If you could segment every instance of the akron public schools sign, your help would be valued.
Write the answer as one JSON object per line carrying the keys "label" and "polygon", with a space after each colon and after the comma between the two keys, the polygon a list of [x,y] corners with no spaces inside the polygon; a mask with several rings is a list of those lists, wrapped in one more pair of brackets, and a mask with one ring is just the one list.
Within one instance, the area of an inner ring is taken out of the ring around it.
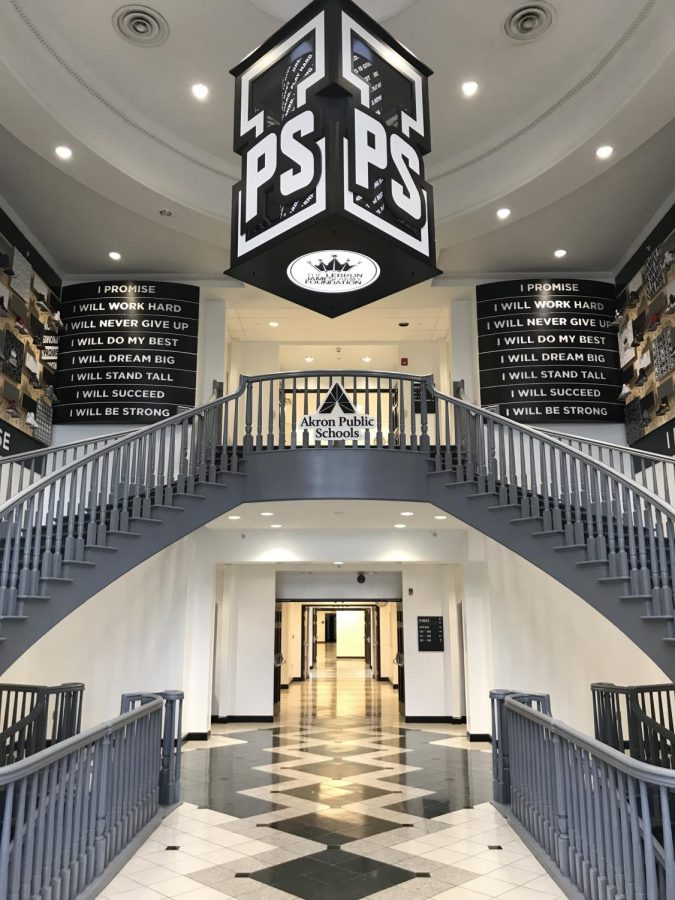
{"label": "akron public schools sign", "polygon": [[431,71],[349,0],[316,0],[231,71],[236,79],[234,150],[242,156],[242,179],[233,189],[231,264],[228,274],[333,318],[437,275],[432,190],[424,179],[423,158],[430,148],[427,80]]}

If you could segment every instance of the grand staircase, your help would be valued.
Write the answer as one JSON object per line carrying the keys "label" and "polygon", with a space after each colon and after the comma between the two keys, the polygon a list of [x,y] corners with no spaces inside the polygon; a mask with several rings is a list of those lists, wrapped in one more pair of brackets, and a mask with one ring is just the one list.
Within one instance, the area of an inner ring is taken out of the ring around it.
{"label": "grand staircase", "polygon": [[[7,498],[0,506],[0,671],[4,671],[42,635],[90,597],[153,554],[244,502],[335,498],[430,502],[529,560],[590,603],[641,647],[671,678],[675,677],[675,625],[672,584],[675,553],[675,509],[669,502],[674,466],[667,458],[641,456],[620,448],[611,448],[621,459],[590,451],[574,438],[545,434],[436,392],[430,377],[340,371],[278,374],[243,379],[236,393],[142,430],[45,452],[41,462],[14,458],[0,465],[0,482]],[[313,414],[334,382],[340,383],[353,404],[375,424],[359,441],[332,441],[320,447],[300,424],[303,415]]]}

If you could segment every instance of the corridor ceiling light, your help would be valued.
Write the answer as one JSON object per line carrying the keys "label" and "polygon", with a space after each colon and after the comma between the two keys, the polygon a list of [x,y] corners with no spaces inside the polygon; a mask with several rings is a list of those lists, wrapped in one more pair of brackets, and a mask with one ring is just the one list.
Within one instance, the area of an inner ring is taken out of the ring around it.
{"label": "corridor ceiling light", "polygon": [[401,523],[397,523],[393,526],[397,529],[403,529],[407,527],[405,524]]}
{"label": "corridor ceiling light", "polygon": [[410,511],[404,511],[399,514],[403,517],[410,517],[414,516],[414,513]]}
{"label": "corridor ceiling light", "polygon": [[307,356],[303,358],[306,363],[310,363],[314,362],[314,357],[310,356]]}
{"label": "corridor ceiling light", "polygon": [[511,214],[511,210],[508,208],[501,208],[496,213],[497,217],[501,220],[506,220]]}
{"label": "corridor ceiling light", "polygon": [[610,145],[602,145],[597,148],[596,153],[596,157],[601,160],[606,160],[610,158],[614,152],[614,148]]}
{"label": "corridor ceiling light", "polygon": [[340,567],[344,565],[343,561],[334,561],[333,564],[334,565],[338,567]]}
{"label": "corridor ceiling light", "polygon": [[111,260],[117,261],[121,260],[121,254],[117,251],[110,251],[108,255]]}
{"label": "corridor ceiling light", "polygon": [[374,357],[366,355],[361,358],[363,362],[368,363],[372,362]]}
{"label": "corridor ceiling light", "polygon": [[206,100],[209,94],[209,90],[208,86],[202,83],[197,83],[191,86],[192,93],[196,99],[202,101]]}
{"label": "corridor ceiling light", "polygon": [[228,518],[230,520],[240,520],[241,518],[241,516],[237,515],[229,515]]}
{"label": "corridor ceiling light", "polygon": [[59,158],[63,160],[67,160],[71,159],[73,154],[71,148],[64,145],[60,145],[55,148],[55,153]]}
{"label": "corridor ceiling light", "polygon": [[439,520],[446,520],[448,516],[444,515],[436,515],[435,514],[434,519]]}
{"label": "corridor ceiling light", "polygon": [[262,512],[259,514],[263,517],[271,517],[275,515],[273,514],[275,513],[266,511],[267,512]]}
{"label": "corridor ceiling light", "polygon": [[477,82],[473,80],[468,80],[462,84],[462,91],[465,97],[469,98],[474,96],[478,92],[479,86]]}
{"label": "corridor ceiling light", "polygon": [[283,527],[282,524],[276,523],[274,523],[270,525],[270,528],[275,529],[279,529]]}
{"label": "corridor ceiling light", "polygon": [[279,327],[279,322],[275,321],[270,321],[268,324],[270,327],[275,328]]}
{"label": "corridor ceiling light", "polygon": [[554,256],[557,258],[562,258],[566,256],[567,252],[566,250],[562,249],[558,249],[554,251]]}

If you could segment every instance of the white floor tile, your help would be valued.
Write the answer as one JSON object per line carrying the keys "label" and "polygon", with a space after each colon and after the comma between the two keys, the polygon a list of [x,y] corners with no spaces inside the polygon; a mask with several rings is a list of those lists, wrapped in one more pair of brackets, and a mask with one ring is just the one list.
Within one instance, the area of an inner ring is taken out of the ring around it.
{"label": "white floor tile", "polygon": [[489,897],[497,897],[502,895],[513,889],[513,884],[499,879],[499,870],[495,870],[492,875],[482,875],[466,883],[466,887],[471,890],[485,895]]}

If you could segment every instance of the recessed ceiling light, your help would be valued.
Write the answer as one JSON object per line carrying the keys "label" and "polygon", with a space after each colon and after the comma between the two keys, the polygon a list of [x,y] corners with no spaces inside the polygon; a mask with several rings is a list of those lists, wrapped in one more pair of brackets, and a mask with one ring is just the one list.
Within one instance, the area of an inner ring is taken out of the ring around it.
{"label": "recessed ceiling light", "polygon": [[403,517],[410,517],[414,516],[414,513],[410,511],[404,511],[399,514]]}
{"label": "recessed ceiling light", "polygon": [[435,514],[434,519],[439,520],[446,520],[448,516],[444,515],[436,515]]}
{"label": "recessed ceiling light", "polygon": [[237,515],[230,515],[229,514],[228,519],[233,520],[240,520],[241,518],[241,516]]}
{"label": "recessed ceiling light", "polygon": [[259,514],[263,517],[271,517],[275,515],[273,514],[275,513],[266,511],[267,512],[262,512]]}
{"label": "recessed ceiling light", "polygon": [[605,160],[611,157],[615,149],[610,145],[602,145],[597,148],[596,153],[597,158],[601,160]]}
{"label": "recessed ceiling light", "polygon": [[117,261],[121,260],[121,254],[117,251],[110,251],[108,255],[111,260]]}
{"label": "recessed ceiling light", "polygon": [[59,158],[63,160],[67,160],[71,159],[73,154],[71,148],[64,145],[60,145],[55,148],[55,153]]}
{"label": "recessed ceiling light", "polygon": [[167,208],[163,208],[159,210],[159,215],[163,217],[171,217],[173,216],[173,212],[171,209]]}
{"label": "recessed ceiling light", "polygon": [[363,362],[368,363],[372,362],[374,357],[366,355],[368,356],[364,356],[361,358]]}
{"label": "recessed ceiling light", "polygon": [[275,321],[270,321],[268,324],[270,327],[275,328],[279,327],[279,323]]}
{"label": "recessed ceiling light", "polygon": [[403,321],[398,323],[399,327],[408,327],[410,323],[406,321]]}
{"label": "recessed ceiling light", "polygon": [[277,529],[279,529],[283,527],[282,524],[276,523],[274,523],[270,525],[270,528]]}
{"label": "recessed ceiling light", "polygon": [[304,356],[304,361],[308,363],[312,363],[314,361],[314,357],[310,356],[306,356],[305,358]]}
{"label": "recessed ceiling light", "polygon": [[562,258],[566,256],[567,252],[566,250],[562,249],[558,249],[554,251],[554,256],[557,258]]}
{"label": "recessed ceiling light", "polygon": [[465,97],[469,98],[474,96],[478,92],[479,86],[477,82],[473,80],[469,80],[462,84],[462,91]]}
{"label": "recessed ceiling light", "polygon": [[403,529],[407,527],[405,524],[401,523],[397,523],[393,526],[397,529]]}
{"label": "recessed ceiling light", "polygon": [[343,565],[343,561],[335,561],[334,560],[333,565],[340,567]]}
{"label": "recessed ceiling light", "polygon": [[209,90],[208,86],[202,83],[193,84],[191,89],[194,96],[197,100],[203,101],[207,98],[209,94]]}
{"label": "recessed ceiling light", "polygon": [[508,218],[511,214],[511,210],[508,208],[500,208],[496,214],[500,220],[504,220]]}

